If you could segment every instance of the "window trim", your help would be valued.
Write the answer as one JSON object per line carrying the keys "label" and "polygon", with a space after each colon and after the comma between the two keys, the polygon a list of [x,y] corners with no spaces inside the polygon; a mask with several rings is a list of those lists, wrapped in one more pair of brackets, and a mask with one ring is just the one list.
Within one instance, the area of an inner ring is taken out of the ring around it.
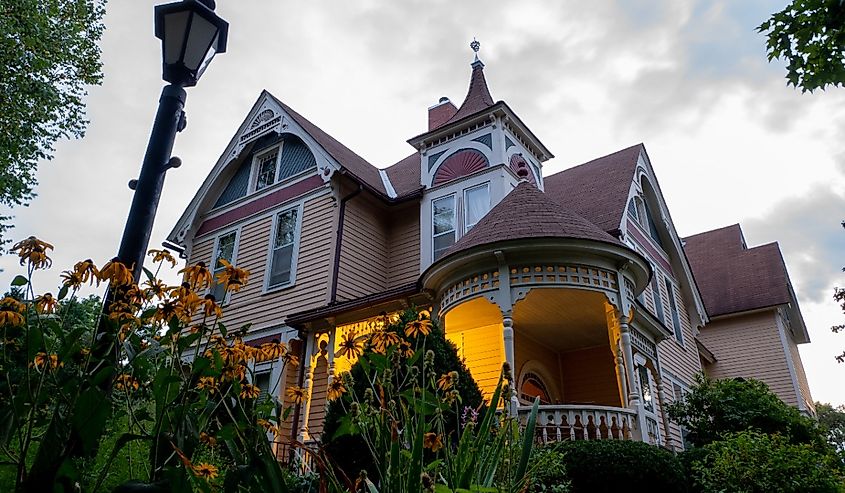
{"label": "window trim", "polygon": [[448,234],[448,232],[438,233],[440,234],[435,233],[435,227],[434,223],[435,213],[435,202],[447,198],[451,198],[453,202],[453,226],[451,232],[454,236],[454,241],[453,246],[460,239],[458,226],[459,216],[459,208],[457,192],[452,192],[452,193],[431,199],[430,204],[431,214],[430,212],[431,252],[432,262],[435,262],[439,259],[436,257],[435,238],[441,236]]}
{"label": "window trim", "polygon": [[[661,323],[666,324],[665,313],[662,300],[659,277],[659,272],[655,264],[651,263],[653,272],[652,281],[649,283],[652,291],[652,299],[654,307],[654,314]],[[666,278],[665,274],[663,277]]]}
{"label": "window trim", "polygon": [[685,340],[683,332],[683,326],[681,322],[680,312],[678,306],[677,300],[675,296],[675,284],[668,276],[664,276],[664,282],[669,299],[669,307],[672,313],[672,318],[673,330],[676,342],[677,342],[683,347],[685,347]]}
{"label": "window trim", "polygon": [[[241,237],[241,226],[237,226],[219,231],[214,237],[214,242],[211,259],[209,265],[212,278],[212,284],[216,283],[216,264],[219,251],[219,244],[221,238],[233,233],[235,234],[235,241],[233,247],[232,259],[230,262],[233,266],[237,265],[237,261],[240,241]],[[221,306],[229,303],[232,293],[227,291],[224,296],[224,300],[215,300]],[[206,294],[213,294],[214,286],[212,285],[206,290]]]}
{"label": "window trim", "polygon": [[[296,283],[297,268],[299,249],[301,242],[301,232],[303,216],[303,202],[299,202],[281,207],[271,212],[272,222],[269,237],[264,276],[262,284],[262,294],[270,293],[293,287]],[[277,229],[279,216],[292,210],[296,210],[297,217],[294,232],[294,241],[291,256],[291,273],[288,282],[272,286],[269,285],[272,265],[272,253],[274,248],[275,236]]]}
{"label": "window trim", "polygon": [[[250,184],[247,195],[253,194],[269,188],[279,182],[279,176],[283,144],[284,140],[279,143],[272,145],[266,149],[256,153],[253,157],[252,169],[251,173]],[[259,173],[260,162],[262,158],[274,152],[277,153],[275,161],[273,182],[268,184],[262,188],[257,188]]]}
{"label": "window trim", "polygon": [[[488,181],[470,187],[462,189],[462,196],[463,222],[463,232],[462,236],[468,233],[472,227],[476,226],[483,218],[492,209],[491,204],[490,182]],[[487,211],[474,225],[468,225],[467,222],[468,215],[466,211],[466,205],[468,202],[468,193],[474,190],[480,189],[484,187],[487,191]],[[456,243],[457,241],[459,238],[456,238]]]}

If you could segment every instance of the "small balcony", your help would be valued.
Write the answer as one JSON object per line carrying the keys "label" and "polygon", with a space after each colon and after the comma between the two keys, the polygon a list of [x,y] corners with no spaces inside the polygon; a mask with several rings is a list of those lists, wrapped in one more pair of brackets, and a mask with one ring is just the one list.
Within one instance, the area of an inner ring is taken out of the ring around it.
{"label": "small balcony", "polygon": [[[637,425],[636,412],[630,409],[618,407],[568,404],[559,404],[555,405],[540,405],[535,431],[535,443],[542,444],[571,440],[630,440],[634,438],[633,427]],[[524,423],[531,411],[532,406],[519,406],[518,414],[521,421]]]}

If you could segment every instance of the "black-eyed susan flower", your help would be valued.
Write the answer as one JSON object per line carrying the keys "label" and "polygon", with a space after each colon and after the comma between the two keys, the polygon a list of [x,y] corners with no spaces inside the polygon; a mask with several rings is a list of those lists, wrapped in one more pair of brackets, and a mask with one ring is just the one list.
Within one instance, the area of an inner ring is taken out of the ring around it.
{"label": "black-eyed susan flower", "polygon": [[307,396],[307,392],[304,388],[297,386],[292,386],[287,389],[286,394],[290,399],[292,403],[297,404],[301,404],[305,400]]}
{"label": "black-eyed susan flower", "polygon": [[275,434],[279,434],[279,428],[271,422],[267,420],[259,418],[256,422],[259,426],[263,428],[267,431]]}
{"label": "black-eyed susan flower", "polygon": [[380,329],[370,334],[370,344],[373,350],[378,353],[383,354],[386,352],[389,347],[399,343],[401,339],[397,334],[391,331],[383,329]]}
{"label": "black-eyed susan flower", "polygon": [[217,445],[217,439],[213,436],[205,432],[201,432],[199,436],[199,438],[200,442],[205,444],[211,447],[213,447]]}
{"label": "black-eyed susan flower", "polygon": [[355,330],[349,330],[342,338],[339,344],[339,348],[334,357],[340,357],[342,356],[351,359],[355,359],[359,357],[363,354],[364,350],[362,338],[358,337]]}
{"label": "black-eyed susan flower", "polygon": [[158,279],[149,279],[142,285],[145,286],[145,291],[148,297],[154,296],[160,299],[164,299],[167,295],[168,286],[162,281]]}
{"label": "black-eyed susan flower", "polygon": [[223,270],[216,275],[216,279],[219,284],[225,285],[227,291],[237,292],[245,285],[250,273],[244,269],[240,269],[232,265],[226,260],[221,258],[217,261],[223,265]]}
{"label": "black-eyed susan flower", "polygon": [[200,463],[192,466],[191,470],[195,476],[206,480],[215,479],[218,475],[218,471],[217,467],[211,464],[205,463]]}
{"label": "black-eyed susan flower", "polygon": [[148,256],[153,256],[153,263],[165,262],[165,261],[170,263],[171,267],[175,267],[177,263],[176,259],[172,255],[168,250],[149,249]]}
{"label": "black-eyed susan flower", "polygon": [[104,282],[108,281],[114,286],[126,286],[132,284],[134,281],[132,271],[128,268],[116,257],[115,257],[102,268],[99,272],[99,279]]}
{"label": "black-eyed susan flower", "polygon": [[222,308],[217,304],[213,295],[210,294],[205,296],[205,298],[200,301],[200,305],[206,317],[212,317],[221,318],[223,313],[222,312]]}
{"label": "black-eyed susan flower", "polygon": [[439,434],[433,432],[429,432],[424,435],[423,444],[424,448],[429,448],[432,452],[436,452],[442,448],[443,448],[443,445],[441,437]]}
{"label": "black-eyed susan flower", "polygon": [[413,356],[414,352],[413,348],[410,342],[403,340],[400,342],[398,350],[400,355],[406,358],[409,358]]}
{"label": "black-eyed susan flower", "polygon": [[445,374],[441,375],[437,382],[438,388],[445,391],[450,389],[457,383],[458,375],[457,371],[452,371]]}
{"label": "black-eyed susan flower", "polygon": [[86,259],[75,264],[72,272],[77,275],[80,280],[80,283],[87,283],[91,285],[95,283],[99,286],[100,280],[100,273],[99,271],[91,259]]}
{"label": "black-eyed susan flower", "polygon": [[211,285],[212,279],[212,275],[204,262],[198,262],[197,264],[186,267],[178,272],[179,274],[183,274],[183,279],[191,287],[198,290],[203,289]]}
{"label": "black-eyed susan flower", "polygon": [[260,361],[276,360],[287,354],[287,346],[283,343],[277,341],[261,344],[259,347]]}
{"label": "black-eyed susan flower", "polygon": [[0,326],[18,326],[23,325],[24,321],[23,313],[26,311],[26,305],[12,297],[6,295],[0,302]]}
{"label": "black-eyed susan flower", "polygon": [[38,352],[29,366],[40,370],[46,368],[55,369],[64,365],[58,359],[58,355],[54,353],[53,354],[49,354],[42,352]]}
{"label": "black-eyed susan flower", "polygon": [[132,376],[128,374],[119,374],[115,379],[115,389],[120,390],[138,390],[140,386],[140,382]]}
{"label": "black-eyed susan flower", "polygon": [[20,265],[27,263],[35,269],[41,269],[50,267],[52,263],[51,259],[47,255],[47,250],[53,250],[53,246],[50,244],[38,239],[34,236],[30,236],[14,245],[10,250],[18,255],[20,259]]}
{"label": "black-eyed susan flower", "polygon": [[83,283],[81,276],[74,271],[63,271],[60,275],[63,285],[75,290],[80,288]]}
{"label": "black-eyed susan flower", "polygon": [[250,384],[246,384],[241,387],[242,389],[239,396],[243,399],[254,399],[258,398],[261,394],[261,390],[258,386]]}
{"label": "black-eyed susan flower", "polygon": [[342,396],[346,392],[346,388],[342,379],[337,377],[335,377],[332,381],[327,390],[327,397],[329,401],[334,400]]}
{"label": "black-eyed susan flower", "polygon": [[58,303],[56,299],[49,292],[39,296],[35,298],[35,304],[36,310],[40,313],[49,314],[54,312]]}
{"label": "black-eyed susan flower", "polygon": [[200,377],[196,386],[198,389],[207,391],[211,394],[214,394],[217,390],[217,382],[214,377],[204,376],[205,377]]}
{"label": "black-eyed susan flower", "polygon": [[415,337],[420,335],[427,336],[431,331],[432,326],[431,322],[424,314],[420,314],[416,320],[412,320],[406,323],[405,328],[405,334],[409,337]]}

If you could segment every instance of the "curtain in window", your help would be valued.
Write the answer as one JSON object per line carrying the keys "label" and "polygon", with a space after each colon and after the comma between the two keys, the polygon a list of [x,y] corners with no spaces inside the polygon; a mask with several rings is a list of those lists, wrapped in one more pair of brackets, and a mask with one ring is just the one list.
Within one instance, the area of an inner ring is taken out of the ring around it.
{"label": "curtain in window", "polygon": [[465,219],[466,231],[468,231],[483,218],[489,210],[490,202],[488,185],[482,186],[467,190],[465,194]]}

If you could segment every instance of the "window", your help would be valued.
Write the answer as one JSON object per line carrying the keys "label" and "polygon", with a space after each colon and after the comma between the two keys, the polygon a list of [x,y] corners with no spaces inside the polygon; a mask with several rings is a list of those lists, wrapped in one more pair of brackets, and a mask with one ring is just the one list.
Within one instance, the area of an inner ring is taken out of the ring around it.
{"label": "window", "polygon": [[654,406],[648,370],[645,366],[641,365],[637,366],[639,380],[644,407],[646,411],[654,412]]}
{"label": "window", "polygon": [[225,284],[220,283],[216,283],[217,274],[222,271],[225,267],[221,260],[224,260],[231,264],[234,264],[235,258],[237,239],[237,231],[232,231],[218,236],[216,241],[214,259],[212,263],[214,280],[212,285],[211,292],[215,299],[219,303],[223,303],[225,299],[226,293]]}
{"label": "window", "polygon": [[654,306],[654,313],[661,322],[665,323],[664,313],[662,303],[659,284],[659,274],[654,265],[652,265],[653,277],[652,275],[651,284],[652,295]]}
{"label": "window", "polygon": [[683,337],[682,328],[672,283],[668,278],[664,278],[668,296],[670,308],[672,313],[672,318],[675,337],[678,342],[682,345],[684,344]]}
{"label": "window", "polygon": [[295,208],[278,213],[275,217],[274,230],[269,257],[269,270],[267,284],[267,288],[273,288],[285,285],[292,284],[295,265],[295,248],[297,241],[299,209]]}
{"label": "window", "polygon": [[277,147],[271,151],[260,155],[256,157],[256,177],[255,190],[257,191],[271,185],[275,182],[278,159],[280,148]]}
{"label": "window", "polygon": [[489,186],[485,183],[483,185],[465,190],[464,195],[464,212],[465,232],[467,232],[484,217],[490,208]]}
{"label": "window", "polygon": [[262,394],[266,395],[270,393],[271,383],[271,371],[264,371],[260,372],[256,372],[254,378],[254,384],[260,389]]}
{"label": "window", "polygon": [[524,401],[532,403],[538,396],[540,399],[540,404],[551,404],[551,399],[546,387],[542,380],[538,375],[528,372],[525,376],[522,381],[520,392],[520,396]]}
{"label": "window", "polygon": [[432,201],[433,237],[433,246],[434,260],[436,260],[452,245],[456,242],[456,217],[455,196],[452,195]]}
{"label": "window", "polygon": [[638,222],[640,221],[639,216],[637,210],[636,198],[632,198],[629,202],[628,204],[628,208],[627,209],[629,214]]}

